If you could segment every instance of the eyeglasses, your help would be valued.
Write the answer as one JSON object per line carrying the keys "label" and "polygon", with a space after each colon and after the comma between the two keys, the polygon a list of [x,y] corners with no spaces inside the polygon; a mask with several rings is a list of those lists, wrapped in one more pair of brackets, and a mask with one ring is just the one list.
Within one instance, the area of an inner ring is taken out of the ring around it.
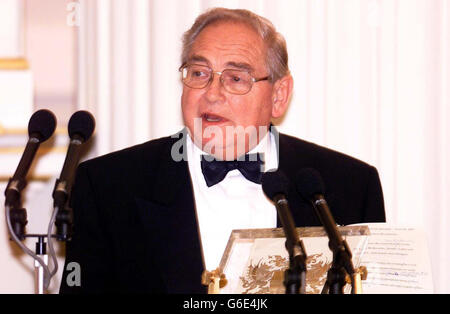
{"label": "eyeglasses", "polygon": [[182,75],[182,83],[189,87],[196,89],[202,89],[209,85],[213,80],[214,74],[220,75],[220,82],[227,92],[234,94],[241,95],[247,94],[251,89],[254,83],[261,81],[268,80],[269,76],[261,78],[255,78],[247,71],[242,70],[226,69],[221,72],[213,71],[210,67],[196,64],[185,64],[179,70]]}

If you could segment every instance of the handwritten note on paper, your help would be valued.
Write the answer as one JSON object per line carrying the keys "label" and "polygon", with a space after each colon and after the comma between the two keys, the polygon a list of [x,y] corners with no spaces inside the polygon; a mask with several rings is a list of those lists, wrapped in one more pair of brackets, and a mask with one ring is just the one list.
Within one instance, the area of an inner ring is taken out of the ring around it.
{"label": "handwritten note on paper", "polygon": [[371,233],[367,247],[362,257],[361,264],[367,267],[368,273],[367,280],[363,281],[363,293],[367,294],[386,293],[433,293],[433,288],[431,268],[425,234],[421,230],[413,228],[392,228],[384,224],[369,224],[370,231]]}

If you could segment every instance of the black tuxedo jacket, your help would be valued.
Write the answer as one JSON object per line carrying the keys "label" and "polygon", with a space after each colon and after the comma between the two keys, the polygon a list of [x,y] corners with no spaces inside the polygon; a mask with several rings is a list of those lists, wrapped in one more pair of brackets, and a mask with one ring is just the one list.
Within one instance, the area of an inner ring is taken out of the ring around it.
{"label": "black tuxedo jacket", "polygon": [[[179,138],[167,137],[148,142],[84,162],[79,165],[72,192],[71,205],[74,211],[74,237],[66,246],[66,263],[60,289],[61,293],[135,292],[154,293],[206,293],[206,288],[199,282],[204,268],[191,179],[186,159],[177,162],[170,156],[175,142],[179,143]],[[385,222],[384,202],[379,177],[375,168],[351,157],[287,135],[279,134],[279,167],[290,179],[294,179],[296,172],[303,167],[313,167],[321,173],[326,189],[325,196],[336,221],[340,225],[365,222]],[[302,200],[292,187],[289,193],[289,203],[297,226],[320,226],[311,203]],[[73,277],[72,268],[66,266],[72,262],[79,263],[81,272],[81,286],[71,286]],[[185,136],[186,132],[180,132],[179,137]]]}

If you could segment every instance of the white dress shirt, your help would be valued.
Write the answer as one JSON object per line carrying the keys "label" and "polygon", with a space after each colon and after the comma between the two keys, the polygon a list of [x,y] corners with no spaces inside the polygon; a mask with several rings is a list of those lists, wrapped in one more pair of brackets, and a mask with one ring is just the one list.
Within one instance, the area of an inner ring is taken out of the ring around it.
{"label": "white dress shirt", "polygon": [[[277,224],[277,213],[273,204],[263,193],[261,184],[257,184],[248,180],[236,169],[229,172],[223,181],[210,187],[207,186],[201,169],[201,155],[207,154],[196,146],[188,134],[187,139],[187,150],[188,164],[193,186],[196,209],[204,260],[206,269],[210,271],[215,270],[219,265],[232,230],[237,229],[275,228]],[[268,133],[250,153],[264,152],[264,171],[278,168],[278,157],[273,134]]]}

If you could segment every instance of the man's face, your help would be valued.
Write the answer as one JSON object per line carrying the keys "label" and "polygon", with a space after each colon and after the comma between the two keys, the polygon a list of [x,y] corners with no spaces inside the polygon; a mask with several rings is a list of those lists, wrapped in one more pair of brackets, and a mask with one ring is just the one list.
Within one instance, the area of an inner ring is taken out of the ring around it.
{"label": "man's face", "polygon": [[[182,109],[184,121],[195,143],[205,151],[221,159],[236,158],[251,149],[261,140],[265,133],[259,131],[260,127],[266,130],[272,116],[272,84],[267,80],[254,83],[250,92],[244,95],[236,95],[225,90],[220,81],[218,74],[214,74],[214,79],[209,85],[202,89],[195,89],[184,85],[182,97]],[[223,22],[207,26],[198,36],[193,45],[188,58],[188,64],[195,64],[206,65],[214,71],[221,72],[226,69],[249,69],[251,74],[255,78],[263,78],[269,75],[265,62],[266,48],[261,38],[249,27],[240,23]],[[257,130],[256,134],[248,131],[246,136],[242,138],[242,130]],[[245,152],[239,150],[245,139]]]}

